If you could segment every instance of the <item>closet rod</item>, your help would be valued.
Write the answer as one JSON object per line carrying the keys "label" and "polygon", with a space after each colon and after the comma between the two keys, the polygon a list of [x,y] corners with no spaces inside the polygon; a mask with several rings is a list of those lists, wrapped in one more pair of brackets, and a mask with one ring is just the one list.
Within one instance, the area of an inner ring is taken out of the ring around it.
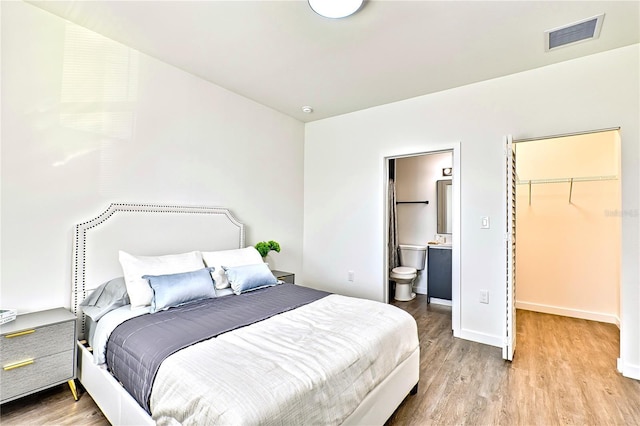
{"label": "closet rod", "polygon": [[572,202],[572,194],[573,186],[574,182],[587,182],[600,181],[617,180],[619,176],[597,176],[593,177],[570,178],[554,179],[525,180],[517,180],[516,185],[528,185],[528,190],[529,205],[531,205],[532,191],[532,184],[557,183],[569,183],[569,204],[573,203]]}
{"label": "closet rod", "polygon": [[581,182],[598,181],[617,180],[619,176],[613,175],[609,176],[603,176],[583,177],[569,178],[547,179],[519,180],[515,183],[521,185],[542,184],[553,183],[562,183]]}
{"label": "closet rod", "polygon": [[396,204],[429,204],[429,201],[396,201]]}

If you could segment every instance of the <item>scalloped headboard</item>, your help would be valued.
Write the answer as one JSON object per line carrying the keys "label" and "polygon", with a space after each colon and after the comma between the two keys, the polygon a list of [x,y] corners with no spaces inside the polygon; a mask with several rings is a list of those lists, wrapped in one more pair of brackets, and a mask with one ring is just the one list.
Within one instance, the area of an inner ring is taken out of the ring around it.
{"label": "scalloped headboard", "polygon": [[245,243],[244,224],[240,223],[227,208],[140,204],[117,204],[113,203],[98,216],[75,226],[73,248],[73,278],[71,298],[71,307],[79,319],[79,335],[84,334],[84,319],[78,307],[89,291],[112,278],[123,275],[118,258],[118,251],[123,250],[136,255],[159,255],[180,253],[197,250],[202,251],[210,251],[243,248]]}

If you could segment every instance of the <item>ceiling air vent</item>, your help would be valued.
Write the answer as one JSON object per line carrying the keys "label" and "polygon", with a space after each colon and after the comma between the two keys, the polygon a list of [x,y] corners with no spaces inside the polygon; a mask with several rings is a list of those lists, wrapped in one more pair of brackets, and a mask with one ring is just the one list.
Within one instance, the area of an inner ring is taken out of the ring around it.
{"label": "ceiling air vent", "polygon": [[603,21],[604,13],[572,24],[545,31],[545,50],[549,51],[560,47],[569,45],[588,40],[594,39],[599,37],[601,27]]}

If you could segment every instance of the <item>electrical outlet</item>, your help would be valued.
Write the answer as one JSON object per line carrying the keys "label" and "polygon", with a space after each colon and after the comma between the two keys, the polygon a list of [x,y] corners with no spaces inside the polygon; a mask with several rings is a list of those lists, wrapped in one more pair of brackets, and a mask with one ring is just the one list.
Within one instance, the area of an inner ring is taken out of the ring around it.
{"label": "electrical outlet", "polygon": [[480,303],[488,304],[489,302],[489,291],[487,290],[480,290]]}
{"label": "electrical outlet", "polygon": [[488,216],[484,216],[482,217],[481,218],[481,224],[480,228],[483,229],[489,229],[490,227],[490,219]]}
{"label": "electrical outlet", "polygon": [[350,282],[354,282],[355,276],[354,271],[350,270],[349,272],[348,270],[348,281]]}

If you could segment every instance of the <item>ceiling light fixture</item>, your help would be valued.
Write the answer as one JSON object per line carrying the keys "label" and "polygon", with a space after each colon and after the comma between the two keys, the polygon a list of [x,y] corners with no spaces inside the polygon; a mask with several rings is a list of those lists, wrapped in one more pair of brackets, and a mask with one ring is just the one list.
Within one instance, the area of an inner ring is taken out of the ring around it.
{"label": "ceiling light fixture", "polygon": [[315,12],[324,17],[331,18],[343,18],[351,15],[358,11],[362,6],[365,0],[308,0],[309,5]]}
{"label": "ceiling light fixture", "polygon": [[302,109],[303,112],[309,114],[313,112],[313,108],[310,106],[303,106]]}

